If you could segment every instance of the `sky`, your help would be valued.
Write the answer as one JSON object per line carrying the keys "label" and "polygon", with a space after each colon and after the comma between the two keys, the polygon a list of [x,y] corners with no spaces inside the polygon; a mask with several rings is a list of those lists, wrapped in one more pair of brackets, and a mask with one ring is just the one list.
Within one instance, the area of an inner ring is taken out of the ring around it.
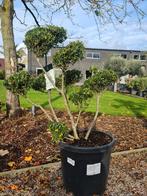
{"label": "sky", "polygon": [[[52,20],[52,24],[62,26],[67,30],[68,34],[68,38],[64,44],[66,44],[72,41],[79,39],[85,43],[85,47],[94,48],[122,49],[141,50],[147,50],[147,15],[143,18],[140,25],[137,19],[135,12],[130,8],[129,12],[131,17],[127,17],[122,25],[116,21],[114,25],[109,23],[102,25],[97,26],[93,16],[94,15],[86,14],[79,6],[75,5],[72,12],[73,15],[72,20],[68,19],[67,15],[62,12],[57,13],[53,16]],[[22,25],[18,19],[14,18],[14,26],[15,44],[22,46],[23,41],[25,33],[35,25],[35,23],[33,19],[29,13],[26,13],[25,20],[26,25]],[[38,2],[38,0],[34,0],[34,3],[42,16],[46,21],[42,20],[38,18],[39,22],[43,25],[46,23],[51,25],[51,22],[47,15],[50,16],[50,11],[41,6]],[[14,3],[15,12],[17,13],[17,17],[24,21],[24,16],[25,10],[23,4],[19,0],[15,0]],[[140,5],[146,14],[147,12],[147,0],[143,0]],[[2,43],[2,39],[0,34],[0,46]],[[30,6],[30,7],[33,12],[33,7]],[[46,0],[47,2],[52,1],[50,0]],[[122,0],[118,0],[118,2]]]}

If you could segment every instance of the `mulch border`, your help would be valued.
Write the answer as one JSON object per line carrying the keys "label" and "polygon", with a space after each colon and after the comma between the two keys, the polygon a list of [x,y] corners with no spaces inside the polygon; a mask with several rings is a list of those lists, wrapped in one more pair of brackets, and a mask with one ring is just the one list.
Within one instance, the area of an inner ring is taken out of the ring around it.
{"label": "mulch border", "polygon": [[[54,163],[50,163],[42,165],[29,167],[20,169],[13,170],[4,172],[0,172],[0,176],[13,175],[19,174],[27,171],[35,171],[41,169],[49,168],[50,170],[59,169],[61,166],[61,162],[56,162]],[[147,152],[147,148],[142,148],[138,149],[135,149],[126,151],[116,152],[112,153],[111,156],[113,157],[117,156],[130,154],[134,153]]]}

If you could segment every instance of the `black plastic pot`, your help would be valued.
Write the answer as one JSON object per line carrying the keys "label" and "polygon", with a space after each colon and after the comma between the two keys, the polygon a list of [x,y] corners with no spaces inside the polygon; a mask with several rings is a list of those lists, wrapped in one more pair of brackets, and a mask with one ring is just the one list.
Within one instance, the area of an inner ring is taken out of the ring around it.
{"label": "black plastic pot", "polygon": [[76,196],[91,196],[94,194],[102,195],[104,192],[106,188],[107,181],[109,170],[110,157],[111,151],[115,141],[113,137],[110,134],[102,133],[107,135],[111,138],[111,142],[109,144],[98,147],[80,147],[71,145],[61,142],[60,145],[61,160],[64,185],[66,189],[67,192],[72,192]]}

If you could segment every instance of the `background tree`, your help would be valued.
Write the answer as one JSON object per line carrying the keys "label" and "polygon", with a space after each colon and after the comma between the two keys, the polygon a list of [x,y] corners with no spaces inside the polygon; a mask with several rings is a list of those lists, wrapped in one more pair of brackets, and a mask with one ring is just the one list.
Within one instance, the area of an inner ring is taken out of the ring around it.
{"label": "background tree", "polygon": [[[68,17],[72,19],[72,10],[77,3],[81,9],[90,14],[94,17],[97,27],[99,23],[104,24],[112,23],[116,22],[123,23],[126,17],[130,16],[130,12],[128,8],[133,8],[137,16],[139,23],[144,15],[144,13],[141,8],[140,4],[141,0],[136,1],[134,0],[123,0],[119,1],[111,0],[110,1],[106,0],[101,1],[97,0],[96,1],[90,0],[86,1],[72,0],[74,1],[68,0],[53,0],[49,1],[39,0],[35,1],[31,0],[20,0],[25,9],[24,10],[25,16],[27,12],[32,16],[37,26],[41,26],[40,25],[37,19],[40,18],[45,22],[45,20],[42,13],[38,11],[38,5],[47,10],[50,16],[50,20],[54,15],[54,14],[62,10],[66,13]],[[16,49],[14,41],[13,22],[14,16],[19,20],[22,25],[26,23],[20,19],[15,10],[14,4],[14,0],[0,0],[0,8],[1,28],[2,36],[4,51],[5,60],[6,78],[7,78],[11,75],[17,71],[17,64]],[[7,112],[10,116],[16,114],[20,107],[18,96],[14,95],[11,91],[7,91],[7,98],[6,102],[7,108]],[[48,19],[46,23],[49,21]]]}
{"label": "background tree", "polygon": [[147,63],[145,66],[144,64],[141,68],[141,72],[144,77],[146,77],[147,75]]}
{"label": "background tree", "polygon": [[[126,60],[120,57],[112,57],[105,63],[104,67],[105,69],[112,70],[117,74],[118,79],[126,73]],[[114,85],[114,92],[118,91],[117,90],[117,80]]]}
{"label": "background tree", "polygon": [[147,77],[139,77],[141,78],[137,78],[133,79],[127,83],[127,85],[131,90],[132,92],[133,90],[137,91],[140,96],[143,96],[143,91],[146,91],[147,89]]}
{"label": "background tree", "polygon": [[138,61],[128,61],[127,64],[126,72],[133,76],[138,75],[139,76],[143,76],[144,75],[143,72],[144,74],[143,70],[145,67],[145,66],[142,62]]}

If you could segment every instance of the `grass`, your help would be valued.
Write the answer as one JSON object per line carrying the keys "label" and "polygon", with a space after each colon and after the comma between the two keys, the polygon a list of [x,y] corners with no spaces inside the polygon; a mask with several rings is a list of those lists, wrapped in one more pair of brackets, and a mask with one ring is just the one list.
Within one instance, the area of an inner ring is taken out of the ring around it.
{"label": "grass", "polygon": [[[133,97],[129,95],[123,95],[123,94],[106,91],[102,96],[100,102],[100,112],[103,113],[113,115],[119,115],[143,117],[147,117],[147,100],[137,97]],[[30,90],[28,94],[28,97],[34,102],[38,104],[41,104],[43,107],[48,108],[48,97],[47,93],[40,92],[32,90]],[[59,110],[64,110],[63,101],[60,95],[54,90],[52,92],[52,99],[54,108],[58,109]],[[6,93],[6,90],[3,85],[3,81],[1,79],[0,81],[0,99],[4,105],[5,101]],[[88,108],[85,110],[88,112],[95,112],[95,97],[93,97],[90,101]],[[31,107],[31,106],[22,96],[20,99],[21,105],[23,108],[27,108]],[[72,111],[76,111],[76,107],[75,106],[71,104]]]}

